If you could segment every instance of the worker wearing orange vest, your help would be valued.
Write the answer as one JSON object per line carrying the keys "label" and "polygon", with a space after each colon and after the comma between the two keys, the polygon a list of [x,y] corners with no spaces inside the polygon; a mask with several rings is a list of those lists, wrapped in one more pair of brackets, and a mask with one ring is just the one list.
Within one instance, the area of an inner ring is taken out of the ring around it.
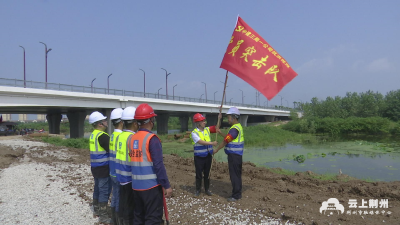
{"label": "worker wearing orange vest", "polygon": [[191,136],[192,143],[194,148],[194,160],[196,175],[196,188],[195,197],[198,197],[200,195],[202,180],[203,172],[204,174],[204,185],[205,193],[210,196],[213,195],[209,189],[210,184],[209,175],[212,163],[213,147],[219,144],[215,141],[211,143],[211,133],[216,133],[216,126],[206,127],[206,119],[201,113],[197,113],[193,116],[193,120],[197,127],[192,131]]}
{"label": "worker wearing orange vest", "polygon": [[170,197],[172,194],[172,189],[169,182],[163,160],[161,140],[154,134],[151,131],[154,126],[156,116],[152,107],[145,103],[138,105],[135,114],[135,118],[139,125],[139,130],[127,143],[130,158],[132,177],[132,186],[134,198],[134,203],[135,207],[134,212],[134,224],[159,224],[162,222],[163,210],[163,187],[165,192],[165,197]]}

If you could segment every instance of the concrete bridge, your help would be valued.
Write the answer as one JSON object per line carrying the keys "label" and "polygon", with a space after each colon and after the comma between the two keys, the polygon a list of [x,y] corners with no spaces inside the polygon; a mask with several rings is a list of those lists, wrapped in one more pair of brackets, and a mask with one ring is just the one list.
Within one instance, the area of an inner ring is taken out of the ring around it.
{"label": "concrete bridge", "polygon": [[[59,134],[62,114],[66,114],[70,123],[70,138],[84,137],[84,122],[87,115],[94,111],[100,111],[109,118],[111,112],[114,108],[132,106],[136,107],[142,103],[147,103],[152,106],[158,116],[157,119],[157,132],[165,135],[168,131],[168,121],[169,117],[179,117],[181,126],[181,131],[185,131],[189,129],[189,122],[192,128],[191,117],[198,112],[203,113],[206,117],[209,125],[216,124],[219,111],[220,102],[208,101],[197,99],[136,92],[131,92],[120,90],[85,87],[69,85],[34,82],[25,82],[20,80],[6,79],[0,78],[0,113],[15,114],[45,114],[49,125],[49,133]],[[282,110],[238,104],[239,103],[223,105],[222,113],[226,113],[228,109],[232,106],[238,107],[241,113],[240,121],[243,126],[247,126],[247,123],[274,121],[277,118],[282,119],[287,118],[291,113],[287,110]],[[108,132],[112,133],[112,126],[109,126]]]}

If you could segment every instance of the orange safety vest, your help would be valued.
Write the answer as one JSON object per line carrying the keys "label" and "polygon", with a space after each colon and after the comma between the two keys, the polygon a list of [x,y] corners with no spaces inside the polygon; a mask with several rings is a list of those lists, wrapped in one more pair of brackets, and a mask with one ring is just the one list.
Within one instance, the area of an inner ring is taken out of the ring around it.
{"label": "orange safety vest", "polygon": [[128,146],[130,161],[132,176],[132,186],[133,190],[137,190],[142,191],[150,189],[160,185],[157,180],[157,176],[155,173],[152,160],[149,149],[149,144],[150,140],[154,135],[158,138],[155,134],[145,131],[139,131],[133,135]]}

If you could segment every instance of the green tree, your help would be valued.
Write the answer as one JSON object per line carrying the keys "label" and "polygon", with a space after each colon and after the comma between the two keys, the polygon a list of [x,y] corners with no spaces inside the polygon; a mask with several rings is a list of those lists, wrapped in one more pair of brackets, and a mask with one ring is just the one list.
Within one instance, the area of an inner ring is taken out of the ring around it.
{"label": "green tree", "polygon": [[399,121],[400,119],[400,90],[395,90],[397,91],[391,91],[388,93],[387,94],[384,99],[386,103],[385,110],[384,108],[383,115],[386,117],[390,119],[395,121]]}

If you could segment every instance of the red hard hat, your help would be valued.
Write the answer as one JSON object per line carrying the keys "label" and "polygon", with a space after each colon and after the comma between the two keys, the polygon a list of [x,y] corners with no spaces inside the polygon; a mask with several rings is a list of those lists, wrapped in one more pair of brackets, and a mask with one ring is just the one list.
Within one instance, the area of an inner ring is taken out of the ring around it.
{"label": "red hard hat", "polygon": [[206,119],[202,114],[198,113],[196,113],[193,117],[194,122],[198,122],[202,121]]}
{"label": "red hard hat", "polygon": [[136,109],[134,119],[137,120],[144,120],[157,116],[154,112],[153,108],[146,103],[141,103]]}

